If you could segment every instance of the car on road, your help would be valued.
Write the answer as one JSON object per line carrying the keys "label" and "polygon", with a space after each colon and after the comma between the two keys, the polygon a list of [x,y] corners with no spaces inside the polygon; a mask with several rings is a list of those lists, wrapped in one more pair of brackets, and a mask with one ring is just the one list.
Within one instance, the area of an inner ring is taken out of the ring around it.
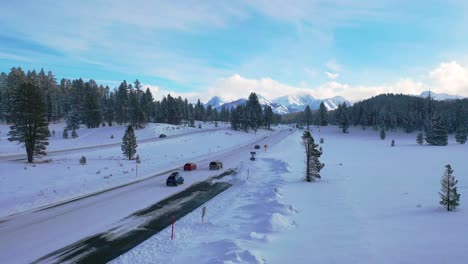
{"label": "car on road", "polygon": [[223,163],[220,161],[217,160],[215,161],[210,162],[209,167],[210,170],[218,170],[223,168]]}
{"label": "car on road", "polygon": [[197,165],[194,163],[186,163],[184,166],[184,171],[190,171],[195,170],[197,169]]}
{"label": "car on road", "polygon": [[179,172],[174,172],[167,178],[166,183],[166,185],[169,186],[176,186],[184,183],[184,181],[183,177],[179,175]]}
{"label": "car on road", "polygon": [[256,149],[260,149],[260,145],[255,145],[254,148]]}
{"label": "car on road", "polygon": [[159,138],[165,138],[167,136],[165,134],[161,134],[160,133]]}

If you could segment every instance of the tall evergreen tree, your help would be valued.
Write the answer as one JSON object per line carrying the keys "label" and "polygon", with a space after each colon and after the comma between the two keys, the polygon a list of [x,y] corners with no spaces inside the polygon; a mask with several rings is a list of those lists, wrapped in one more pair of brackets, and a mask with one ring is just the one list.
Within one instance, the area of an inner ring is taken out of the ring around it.
{"label": "tall evergreen tree", "polygon": [[240,110],[241,106],[239,106],[237,107],[232,109],[231,112],[230,116],[232,117],[230,119],[231,123],[231,128],[234,130],[238,130],[240,127]]}
{"label": "tall evergreen tree", "polygon": [[306,178],[306,181],[310,182],[315,181],[316,178],[321,178],[320,174],[320,170],[324,167],[324,164],[319,161],[319,157],[321,156],[322,152],[316,148],[319,146],[315,143],[310,131],[306,130],[302,136],[302,143],[305,148],[306,160],[306,170],[305,174]]}
{"label": "tall evergreen tree", "polygon": [[124,156],[128,158],[129,160],[133,159],[133,158],[136,153],[137,148],[138,146],[136,137],[133,129],[132,126],[128,126],[125,132],[122,143],[121,148]]}
{"label": "tall evergreen tree", "polygon": [[434,115],[433,119],[432,120],[428,125],[428,130],[427,130],[425,139],[428,144],[433,145],[439,146],[443,146],[447,145],[448,141],[448,133],[446,129],[443,121],[439,115]]}
{"label": "tall evergreen tree", "polygon": [[443,176],[441,180],[441,189],[439,193],[441,199],[440,204],[445,207],[449,211],[454,211],[459,204],[460,194],[458,194],[456,185],[458,182],[452,174],[454,172],[450,165],[445,165],[446,169]]}
{"label": "tall evergreen tree", "polygon": [[181,123],[181,118],[180,107],[179,107],[176,99],[169,94],[168,93],[167,100],[167,123],[177,125]]}
{"label": "tall evergreen tree", "polygon": [[319,119],[319,125],[322,126],[326,126],[328,125],[327,112],[327,108],[326,108],[324,103],[323,100],[320,104],[318,113]]}
{"label": "tall evergreen tree", "polygon": [[153,114],[154,112],[154,99],[150,90],[147,88],[144,95],[143,106],[143,110],[145,114],[147,124],[154,116]]}
{"label": "tall evergreen tree", "polygon": [[380,130],[380,139],[384,140],[386,137],[386,133],[384,127],[381,127]]}
{"label": "tall evergreen tree", "polygon": [[128,122],[128,110],[129,106],[128,93],[128,86],[126,81],[124,80],[120,85],[116,93],[115,101],[116,111],[115,110],[116,116],[116,122],[121,125]]}
{"label": "tall evergreen tree", "polygon": [[[256,131],[262,123],[262,117],[263,115],[261,106],[257,94],[252,92],[249,96],[244,109],[244,119],[248,127],[249,127]],[[247,132],[248,128],[246,128]]]}
{"label": "tall evergreen tree", "polygon": [[13,113],[13,107],[11,98],[14,96],[15,91],[19,89],[20,86],[26,82],[26,75],[20,67],[16,68],[13,67],[7,77],[7,81],[5,89],[2,98],[3,98],[2,105],[3,103],[4,114],[8,125],[12,122],[10,117]]}
{"label": "tall evergreen tree", "polygon": [[100,96],[99,92],[98,87],[94,80],[89,80],[91,81],[85,83],[85,90],[82,110],[82,119],[84,124],[89,128],[94,128],[99,127],[102,121],[101,108],[99,102]]}
{"label": "tall evergreen tree", "polygon": [[455,137],[457,143],[461,144],[465,144],[467,140],[467,132],[466,128],[462,127],[459,127],[456,132]]}
{"label": "tall evergreen tree", "polygon": [[46,155],[45,149],[48,144],[48,135],[50,134],[47,121],[47,108],[40,91],[39,87],[29,83],[23,83],[16,89],[13,92],[11,108],[10,120],[13,125],[10,128],[8,141],[18,141],[24,145],[27,153],[28,162],[32,164],[34,155]]}
{"label": "tall evergreen tree", "polygon": [[455,138],[457,143],[464,144],[467,140],[467,119],[464,107],[463,102],[462,100],[457,100],[455,106],[456,107],[455,112],[455,119],[456,125]]}
{"label": "tall evergreen tree", "polygon": [[271,125],[273,122],[274,115],[271,106],[270,107],[269,105],[265,107],[264,114],[265,115],[264,117],[266,128],[266,129],[270,130],[271,126]]}
{"label": "tall evergreen tree", "polygon": [[210,105],[209,104],[206,108],[206,116],[205,120],[209,121],[213,121],[214,120],[213,117],[213,107]]}
{"label": "tall evergreen tree", "polygon": [[65,127],[69,130],[75,130],[79,129],[80,121],[79,114],[76,109],[72,109],[74,110],[71,110],[67,117],[67,127]]}
{"label": "tall evergreen tree", "polygon": [[198,99],[196,104],[194,108],[194,116],[195,120],[197,120],[201,121],[205,120],[205,109],[203,105],[201,103],[199,99]]}
{"label": "tall evergreen tree", "polygon": [[308,131],[309,129],[309,127],[312,122],[312,112],[309,105],[307,105],[304,110],[303,115],[304,113],[304,122],[306,123],[307,129]]}
{"label": "tall evergreen tree", "polygon": [[0,121],[4,120],[6,121],[7,112],[5,106],[4,101],[7,99],[5,98],[9,95],[6,95],[7,87],[7,79],[8,77],[6,73],[2,72],[1,74],[0,72]]}
{"label": "tall evergreen tree", "polygon": [[103,111],[104,119],[110,127],[113,123],[115,118],[115,102],[114,104],[115,97],[113,92],[109,92],[111,93],[106,94],[103,99],[103,106],[104,110]]}

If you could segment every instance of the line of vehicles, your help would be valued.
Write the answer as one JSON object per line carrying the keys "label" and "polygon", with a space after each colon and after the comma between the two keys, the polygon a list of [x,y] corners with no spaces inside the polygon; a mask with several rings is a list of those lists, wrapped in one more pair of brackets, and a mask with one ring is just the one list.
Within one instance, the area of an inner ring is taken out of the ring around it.
{"label": "line of vehicles", "polygon": [[[182,177],[178,171],[176,171],[171,173],[168,177],[166,181],[166,185],[169,186],[175,186],[180,185],[184,183],[184,178]],[[209,169],[212,170],[219,170],[223,168],[223,163],[218,160],[214,160],[216,161],[211,161],[209,164]],[[183,169],[185,171],[192,171],[197,169],[197,165],[193,162],[189,162],[184,164]],[[260,149],[260,145],[256,145],[255,144],[254,149]],[[166,136],[167,135],[162,134],[161,133],[160,138],[162,138]],[[161,135],[165,136],[161,137]]]}
{"label": "line of vehicles", "polygon": [[[176,172],[172,172],[169,176],[166,181],[166,185],[169,186],[176,186],[184,183],[184,179],[177,170]],[[223,168],[223,164],[220,160],[210,161],[209,168],[211,170],[218,170]],[[190,163],[185,163],[183,167],[184,171],[192,171],[197,169],[197,165],[192,162],[188,162]]]}

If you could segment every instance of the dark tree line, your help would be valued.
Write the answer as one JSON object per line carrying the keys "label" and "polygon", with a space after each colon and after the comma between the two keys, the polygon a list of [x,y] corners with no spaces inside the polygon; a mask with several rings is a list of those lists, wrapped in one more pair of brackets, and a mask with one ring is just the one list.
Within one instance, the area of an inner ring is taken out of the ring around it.
{"label": "dark tree line", "polygon": [[244,104],[242,104],[231,110],[231,127],[235,130],[243,130],[247,132],[250,128],[255,131],[262,127],[264,127],[269,130],[272,124],[277,124],[281,122],[281,116],[277,114],[274,114],[272,108],[268,105],[263,108],[259,102],[257,95],[255,93],[251,93],[248,98],[247,102]]}
{"label": "dark tree line", "polygon": [[[425,98],[399,94],[382,94],[357,103],[345,110],[351,126],[357,126],[378,128],[383,127],[387,130],[393,130],[402,129],[408,133],[416,131],[426,131],[435,119],[440,119],[448,133],[454,133],[459,129],[466,129],[468,122],[468,99],[458,100],[435,101],[431,97]],[[339,124],[339,120],[329,116],[331,123],[335,124]]]}
{"label": "dark tree line", "polygon": [[93,128],[106,125],[111,126],[115,124],[128,124],[135,128],[141,128],[148,122],[161,122],[173,124],[185,123],[194,126],[194,120],[229,122],[231,114],[228,109],[223,108],[219,111],[210,106],[206,107],[199,101],[195,104],[190,103],[185,99],[173,97],[169,94],[159,101],[155,101],[149,89],[143,90],[141,83],[137,80],[132,83],[123,82],[117,87],[112,89],[108,86],[99,85],[93,80],[85,81],[81,79],[61,79],[58,83],[52,72],[46,73],[43,69],[38,74],[35,70],[26,72],[19,68],[12,68],[8,74],[3,72],[0,75],[0,121],[10,124],[12,120],[12,115],[15,108],[12,98],[16,90],[24,83],[30,83],[37,87],[41,98],[44,103],[47,123],[65,120],[67,124],[67,130],[73,131],[78,129],[80,125],[85,125],[89,128]]}

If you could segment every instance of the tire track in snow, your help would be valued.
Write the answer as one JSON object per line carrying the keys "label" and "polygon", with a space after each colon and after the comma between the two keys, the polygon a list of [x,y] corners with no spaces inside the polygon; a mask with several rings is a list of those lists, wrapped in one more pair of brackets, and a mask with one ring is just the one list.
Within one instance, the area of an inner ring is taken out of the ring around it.
{"label": "tire track in snow", "polygon": [[33,262],[34,263],[66,262],[81,263],[105,263],[121,255],[165,228],[171,224],[171,218],[173,215],[176,219],[180,219],[214,197],[231,187],[230,183],[215,181],[236,173],[232,169],[220,175],[199,183],[195,184],[184,190],[149,207],[138,211],[117,223],[117,225],[108,231],[86,238],[66,247],[53,252]]}

